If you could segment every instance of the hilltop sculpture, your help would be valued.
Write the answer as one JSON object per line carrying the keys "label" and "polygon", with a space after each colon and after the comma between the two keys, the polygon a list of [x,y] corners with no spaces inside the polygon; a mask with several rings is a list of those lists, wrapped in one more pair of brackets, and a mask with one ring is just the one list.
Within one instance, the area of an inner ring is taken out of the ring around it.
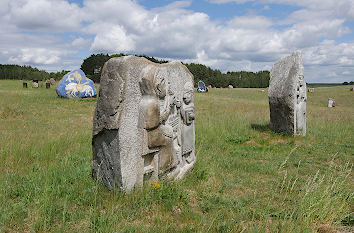
{"label": "hilltop sculpture", "polygon": [[93,177],[103,183],[108,189],[123,190],[128,192],[137,187],[141,187],[145,181],[156,181],[161,178],[170,179],[180,179],[191,169],[196,161],[194,143],[195,133],[194,129],[193,76],[184,65],[175,61],[164,64],[158,64],[151,62],[144,58],[131,56],[113,58],[106,62],[102,71],[99,96],[94,116],[92,146],[93,144]]}
{"label": "hilltop sculpture", "polygon": [[284,132],[296,135],[306,135],[306,102],[307,100],[306,83],[304,79],[304,70],[301,51],[296,51],[290,56],[281,59],[275,63],[270,73],[270,82],[268,94],[270,110],[270,128],[276,132]]}

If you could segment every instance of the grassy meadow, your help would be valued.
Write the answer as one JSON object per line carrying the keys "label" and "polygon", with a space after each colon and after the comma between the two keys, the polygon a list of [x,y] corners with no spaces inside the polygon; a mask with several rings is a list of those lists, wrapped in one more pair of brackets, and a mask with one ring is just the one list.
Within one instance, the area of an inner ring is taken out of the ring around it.
{"label": "grassy meadow", "polygon": [[[296,137],[274,133],[269,130],[269,112],[267,92],[260,89],[213,89],[206,93],[195,93],[196,129],[196,150],[197,162],[193,171],[183,179],[176,182],[146,183],[143,189],[130,194],[110,192],[91,178],[92,151],[91,146],[92,122],[96,99],[58,99],[54,88],[23,89],[20,81],[0,80],[0,232],[354,232],[354,183],[352,166],[354,162],[354,92],[350,92],[348,86],[320,87],[313,93],[308,93],[307,112],[307,137]],[[328,97],[335,98],[336,108],[327,108]]]}

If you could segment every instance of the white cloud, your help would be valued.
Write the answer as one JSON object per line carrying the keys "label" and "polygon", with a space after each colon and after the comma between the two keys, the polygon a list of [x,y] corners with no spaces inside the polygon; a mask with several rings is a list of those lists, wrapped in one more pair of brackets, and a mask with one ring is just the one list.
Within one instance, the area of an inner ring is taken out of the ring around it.
{"label": "white cloud", "polygon": [[36,64],[34,65],[42,64],[47,65],[57,63],[60,61],[60,57],[58,56],[62,53],[60,51],[50,50],[49,50],[42,48],[30,48],[32,49],[27,48],[23,48],[17,56],[13,56],[9,58],[9,62],[19,63],[22,64]]}
{"label": "white cloud", "polygon": [[132,37],[129,37],[129,36],[124,28],[118,25],[110,25],[102,28],[101,30],[96,36],[91,46],[90,51],[95,52],[100,52],[100,51],[112,53],[127,52],[133,51],[135,48],[135,43]]}
{"label": "white cloud", "polygon": [[166,6],[148,10],[132,0],[84,0],[81,7],[66,0],[1,0],[0,5],[0,34],[0,62],[13,62],[21,64],[35,64],[41,66],[61,69],[67,67],[78,67],[82,61],[76,58],[78,53],[84,50],[94,52],[146,54],[150,56],[179,59],[185,62],[196,62],[208,65],[225,71],[246,70],[256,71],[270,68],[276,60],[291,53],[298,48],[304,52],[304,61],[309,81],[332,79],[331,73],[335,72],[338,79],[354,74],[353,66],[354,62],[354,42],[339,43],[333,40],[351,32],[345,22],[354,18],[354,7],[350,0],[335,1],[331,0],[264,0],[260,1],[246,0],[209,0],[219,4],[230,2],[241,4],[247,2],[254,2],[254,4],[265,4],[263,10],[271,10],[268,4],[287,4],[299,7],[285,19],[277,20],[255,14],[249,15],[235,16],[228,21],[214,21],[206,13],[191,11],[191,1],[176,1]]}
{"label": "white cloud", "polygon": [[274,24],[273,23],[270,19],[269,19],[264,16],[238,16],[236,17],[235,17],[228,23],[230,27],[234,28],[253,29],[258,29],[265,30]]}
{"label": "white cloud", "polygon": [[82,17],[82,12],[78,5],[74,3],[69,3],[65,0],[16,0],[14,1],[9,1],[8,5],[9,9],[8,10],[7,16],[9,20],[8,23],[15,24],[19,29],[30,30],[52,32],[70,31],[74,31],[80,29]]}
{"label": "white cloud", "polygon": [[71,45],[75,48],[81,49],[89,46],[92,41],[91,39],[86,39],[81,37],[77,37],[79,38],[74,39],[71,44],[73,44]]}
{"label": "white cloud", "polygon": [[343,67],[352,65],[354,60],[354,42],[350,43],[343,43],[337,44],[332,40],[326,40],[318,45],[304,49],[304,63],[311,65],[334,65]]}

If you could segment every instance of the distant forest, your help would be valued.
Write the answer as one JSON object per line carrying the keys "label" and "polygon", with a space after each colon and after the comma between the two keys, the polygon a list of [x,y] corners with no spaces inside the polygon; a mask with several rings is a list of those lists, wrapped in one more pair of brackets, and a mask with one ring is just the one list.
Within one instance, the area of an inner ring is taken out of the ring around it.
{"label": "distant forest", "polygon": [[[195,87],[196,87],[199,80],[204,81],[207,86],[210,85],[214,87],[228,87],[230,84],[234,87],[253,87],[264,88],[269,86],[269,71],[251,72],[242,71],[238,72],[231,72],[223,73],[219,70],[211,68],[201,64],[189,63],[191,64],[184,64],[190,71],[194,75]],[[94,54],[84,60],[81,66],[81,68],[84,72],[89,77],[96,82],[99,82],[102,67],[106,61],[113,57],[120,57],[126,55],[121,53],[122,54],[107,55],[109,54]],[[140,57],[144,57],[149,60],[158,63],[166,63],[169,61],[156,59],[153,57],[149,57],[145,55],[137,55]]]}
{"label": "distant forest", "polygon": [[[196,87],[199,80],[204,81],[207,86],[210,85],[213,87],[228,87],[230,84],[234,87],[253,88],[264,88],[269,86],[269,71],[249,72],[244,71],[223,73],[219,70],[211,68],[201,64],[189,63],[191,64],[184,64],[194,76],[195,86]],[[8,65],[0,65],[0,79],[34,80],[46,80],[52,78],[59,81],[68,71],[63,70],[59,72],[53,72],[49,73],[30,66]],[[99,84],[102,69],[105,62],[114,57],[120,57],[126,55],[121,53],[112,55],[104,54],[93,54],[84,60],[81,66],[81,68],[87,76],[95,82]],[[166,63],[169,61],[156,59],[153,57],[149,57],[145,55],[138,55],[156,63]],[[343,85],[352,85],[354,82],[344,82]]]}
{"label": "distant forest", "polygon": [[[261,71],[256,73],[243,71],[239,72],[231,72],[223,73],[216,69],[212,69],[204,65],[191,63],[192,64],[185,64],[192,74],[194,75],[195,85],[196,87],[199,80],[204,81],[206,85],[210,85],[214,87],[228,87],[230,84],[234,87],[268,87],[269,83],[269,71]],[[68,71],[63,70],[59,72],[53,72],[49,73],[30,66],[8,65],[0,65],[0,79],[34,80],[46,80],[52,78],[59,81]],[[84,60],[81,66],[81,68],[87,76],[95,82],[99,84],[101,73],[104,63],[113,57],[120,57],[126,55],[121,53],[112,55],[104,54],[94,54]],[[150,57],[143,55],[138,55],[156,63],[166,63],[169,61],[156,59],[154,57]]]}
{"label": "distant forest", "polygon": [[49,73],[45,71],[41,70],[39,70],[30,66],[8,65],[1,65],[0,63],[0,79],[5,79],[26,80],[46,80],[52,78],[56,80],[60,80],[65,74],[69,72],[70,71],[53,72]]}

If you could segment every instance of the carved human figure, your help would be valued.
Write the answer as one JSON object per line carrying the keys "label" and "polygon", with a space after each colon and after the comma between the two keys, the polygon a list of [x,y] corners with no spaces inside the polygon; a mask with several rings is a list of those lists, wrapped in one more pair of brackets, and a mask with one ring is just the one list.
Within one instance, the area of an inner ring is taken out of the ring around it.
{"label": "carved human figure", "polygon": [[148,149],[143,145],[143,156],[150,153],[158,151],[158,172],[159,174],[171,168],[177,164],[177,160],[174,152],[173,143],[173,127],[167,123],[173,103],[173,93],[167,85],[165,79],[157,75],[156,69],[153,68],[143,76],[140,85],[142,93],[145,97],[142,101],[142,106],[144,114],[145,129],[147,132],[147,140],[142,140],[148,143],[147,144]]}
{"label": "carved human figure", "polygon": [[303,75],[299,75],[299,76],[296,89],[296,103],[295,112],[296,116],[295,120],[296,128],[295,126],[296,132],[294,133],[301,135],[305,135],[306,133],[306,103],[307,99],[306,88],[306,83],[305,83]]}
{"label": "carved human figure", "polygon": [[183,162],[186,163],[190,163],[195,160],[194,159],[194,120],[195,118],[193,98],[193,85],[191,82],[187,82],[184,86],[183,101],[180,106],[180,112],[183,123],[182,126],[181,138],[182,150],[182,154]]}

